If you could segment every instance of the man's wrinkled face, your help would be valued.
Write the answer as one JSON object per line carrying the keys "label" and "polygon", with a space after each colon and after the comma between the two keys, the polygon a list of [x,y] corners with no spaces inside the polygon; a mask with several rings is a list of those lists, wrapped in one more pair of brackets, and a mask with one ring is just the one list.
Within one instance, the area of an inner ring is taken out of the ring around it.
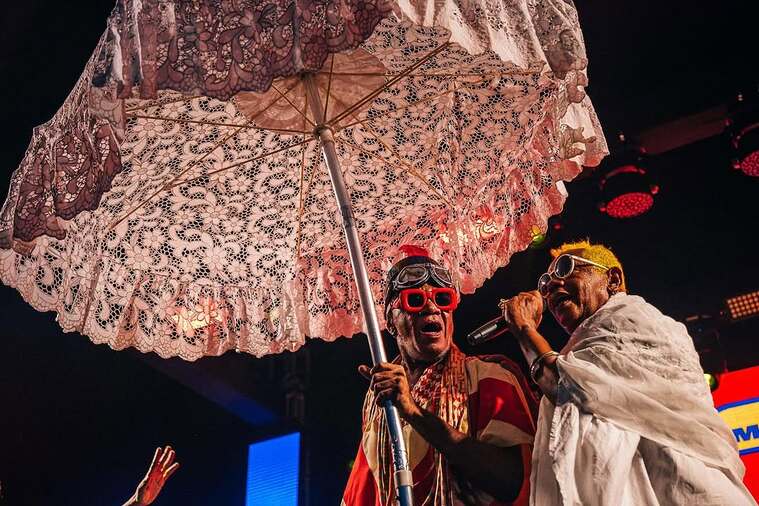
{"label": "man's wrinkled face", "polygon": [[[609,279],[606,271],[588,264],[576,262],[573,272],[567,277],[563,279],[552,278],[548,286],[548,293],[546,297],[548,308],[556,320],[567,332],[571,333],[587,318],[596,312],[609,299]],[[569,251],[568,253],[580,256],[581,251]],[[553,270],[553,263],[548,269]]]}
{"label": "man's wrinkled face", "polygon": [[[390,313],[390,323],[396,330],[396,337],[398,345],[404,357],[415,362],[432,363],[443,357],[451,346],[453,331],[453,311],[441,311],[432,300],[428,300],[420,313],[409,313],[400,308],[392,309]],[[420,288],[425,289],[433,288],[432,285],[426,284]]]}

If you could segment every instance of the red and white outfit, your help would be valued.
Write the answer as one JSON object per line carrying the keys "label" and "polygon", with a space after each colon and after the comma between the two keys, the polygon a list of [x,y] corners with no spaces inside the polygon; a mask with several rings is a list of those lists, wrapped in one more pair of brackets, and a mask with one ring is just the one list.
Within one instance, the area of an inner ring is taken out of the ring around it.
{"label": "red and white outfit", "polygon": [[[467,357],[453,345],[447,356],[439,362],[428,367],[412,389],[412,397],[419,406],[437,415],[452,427],[481,441],[502,447],[521,446],[524,478],[518,498],[511,504],[526,505],[529,497],[529,486],[531,447],[535,430],[535,401],[518,367],[503,356]],[[388,506],[396,504],[391,451],[383,410],[376,406],[373,393],[369,390],[364,403],[362,440],[342,501],[343,506]],[[458,505],[499,506],[510,503],[499,502],[460,477],[449,466],[445,458],[407,424],[403,428],[413,476],[415,505],[420,506],[453,506]]]}

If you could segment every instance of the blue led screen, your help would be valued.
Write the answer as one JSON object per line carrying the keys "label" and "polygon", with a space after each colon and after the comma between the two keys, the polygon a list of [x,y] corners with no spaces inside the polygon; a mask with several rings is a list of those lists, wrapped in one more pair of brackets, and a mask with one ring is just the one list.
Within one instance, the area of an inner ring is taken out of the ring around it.
{"label": "blue led screen", "polygon": [[293,433],[287,435],[254,443],[249,446],[247,479],[246,506],[297,506],[298,501],[300,449],[300,433]]}

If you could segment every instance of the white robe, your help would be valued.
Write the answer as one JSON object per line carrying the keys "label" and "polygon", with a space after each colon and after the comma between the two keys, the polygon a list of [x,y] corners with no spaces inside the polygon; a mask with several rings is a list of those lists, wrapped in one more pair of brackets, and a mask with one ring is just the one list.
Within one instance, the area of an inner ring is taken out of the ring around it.
{"label": "white robe", "polygon": [[757,504],[741,481],[744,471],[733,435],[715,409],[692,341],[683,325],[664,315],[641,298],[621,293],[612,296],[608,302],[576,329],[557,361],[560,378],[556,406],[544,397],[541,402],[532,463],[530,504],[537,506],[598,505],[618,506],[635,505],[714,505],[737,506]]}

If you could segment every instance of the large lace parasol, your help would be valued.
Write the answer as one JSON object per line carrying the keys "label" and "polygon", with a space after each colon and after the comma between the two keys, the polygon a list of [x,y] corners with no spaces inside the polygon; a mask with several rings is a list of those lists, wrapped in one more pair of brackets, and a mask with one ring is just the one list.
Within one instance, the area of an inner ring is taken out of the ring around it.
{"label": "large lace parasol", "polygon": [[[63,330],[75,330],[119,350],[128,346],[191,360],[233,349],[258,355],[299,348],[307,336],[330,339],[366,330],[374,362],[386,361],[374,299],[380,294],[384,273],[403,243],[422,245],[449,265],[463,292],[472,292],[530,240],[563,205],[561,181],[573,178],[583,164],[596,165],[606,152],[603,136],[584,88],[586,60],[575,9],[569,0],[445,1],[415,5],[387,0],[338,0],[324,4],[305,0],[121,0],[79,82],[52,121],[36,129],[24,160],[14,173],[8,198],[0,216],[0,277],[40,310],[55,310]],[[397,413],[389,402],[385,407],[393,443],[398,495],[403,505],[411,504],[411,481]]]}
{"label": "large lace parasol", "polygon": [[564,199],[559,182],[572,179],[583,165],[597,165],[607,148],[589,99],[584,92],[586,59],[576,13],[570,1],[441,2],[433,10],[380,0],[319,3],[304,1],[122,1],[112,13],[107,29],[76,87],[51,121],[35,129],[29,150],[14,174],[0,222],[0,276],[38,310],[56,310],[61,326],[117,349],[128,347],[191,360],[233,349],[259,355],[301,347],[306,336],[330,339],[363,331],[363,320],[329,174],[321,162],[319,133],[332,135],[350,198],[374,297],[381,293],[384,272],[404,242],[422,245],[450,265],[464,293],[472,292],[513,254],[527,246],[534,228],[545,229],[547,218],[560,211]]}

